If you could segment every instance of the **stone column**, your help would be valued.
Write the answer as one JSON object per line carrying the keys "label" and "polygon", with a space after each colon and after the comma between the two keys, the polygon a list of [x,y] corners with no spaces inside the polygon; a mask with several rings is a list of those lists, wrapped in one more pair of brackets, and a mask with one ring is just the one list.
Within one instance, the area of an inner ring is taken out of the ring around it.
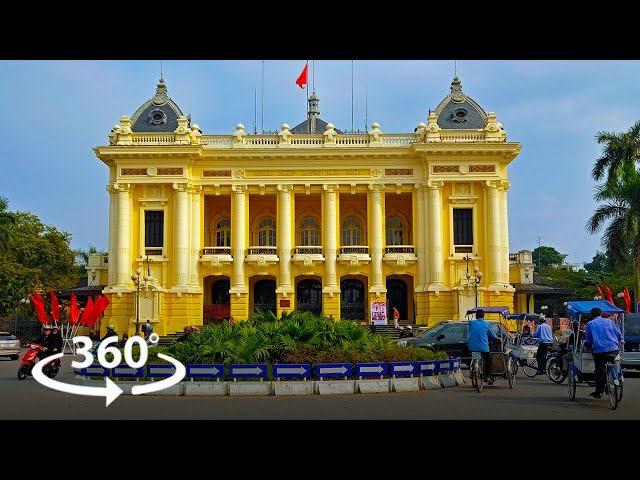
{"label": "stone column", "polygon": [[131,227],[130,223],[131,215],[130,184],[120,183],[116,183],[112,186],[117,192],[117,217],[115,259],[115,276],[114,281],[117,286],[130,286],[131,266]]}
{"label": "stone column", "polygon": [[174,235],[175,267],[174,273],[175,283],[173,287],[186,288],[189,281],[189,270],[188,266],[189,250],[189,218],[188,211],[189,207],[188,188],[188,184],[180,184],[174,183],[173,188],[175,192]]}
{"label": "stone column", "polygon": [[414,229],[416,251],[418,272],[418,283],[416,289],[418,291],[425,291],[427,287],[427,259],[428,259],[426,242],[427,226],[425,192],[427,184],[415,184],[416,194],[416,225]]}
{"label": "stone column", "polygon": [[507,196],[507,192],[510,187],[510,182],[502,180],[502,187],[500,191],[501,197],[501,239],[502,251],[501,255],[502,263],[502,282],[505,284],[509,284],[509,244],[508,221]]}
{"label": "stone column", "polygon": [[382,197],[384,188],[384,184],[369,184],[370,194],[371,224],[370,232],[371,232],[370,244],[372,264],[371,262],[372,282],[370,286],[370,291],[376,291],[374,292],[387,291],[383,281],[382,268],[383,246],[383,234],[385,230]]}
{"label": "stone column", "polygon": [[201,227],[202,220],[200,215],[201,205],[201,197],[202,187],[198,186],[193,188],[191,201],[191,241],[190,270],[190,279],[189,283],[193,286],[199,288],[199,268]]}
{"label": "stone column", "polygon": [[293,292],[293,288],[291,284],[291,255],[292,249],[291,226],[291,193],[293,190],[293,185],[283,185],[281,184],[276,186],[279,193],[279,202],[277,214],[277,227],[278,247],[277,249],[279,258],[280,272],[276,292],[285,295]]}
{"label": "stone column", "polygon": [[442,230],[441,225],[442,221],[441,208],[442,210],[441,190],[444,185],[444,181],[428,181],[429,193],[429,262],[430,270],[429,281],[430,285],[434,284],[444,286],[443,269],[442,238]]}
{"label": "stone column", "polygon": [[244,273],[245,255],[245,227],[246,205],[246,199],[247,185],[233,185],[232,189],[234,193],[233,198],[232,238],[233,270],[230,293],[248,293],[245,283]]}
{"label": "stone column", "polygon": [[336,273],[337,257],[337,234],[336,230],[337,220],[337,204],[336,197],[339,186],[334,184],[326,184],[322,186],[324,193],[324,225],[322,226],[323,234],[323,241],[325,261],[325,285],[323,291],[332,294],[339,290]]}
{"label": "stone column", "polygon": [[114,283],[116,265],[115,260],[116,243],[117,217],[117,191],[115,188],[115,184],[111,185],[107,185],[106,189],[109,193],[110,200],[109,207],[109,227],[108,250],[108,259],[110,260],[108,263],[108,285],[112,286]]}
{"label": "stone column", "polygon": [[486,181],[488,203],[487,226],[487,237],[490,269],[489,276],[489,286],[499,287],[502,277],[501,244],[500,240],[501,234],[501,230],[500,223],[501,219],[500,210],[500,192],[497,190],[500,185],[500,181]]}

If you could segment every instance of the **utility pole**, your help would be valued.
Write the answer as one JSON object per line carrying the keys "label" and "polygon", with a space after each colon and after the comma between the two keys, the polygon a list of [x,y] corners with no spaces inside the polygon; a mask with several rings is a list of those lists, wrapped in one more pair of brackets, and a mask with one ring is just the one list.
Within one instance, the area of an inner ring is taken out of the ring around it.
{"label": "utility pole", "polygon": [[540,272],[541,265],[540,262],[540,258],[541,252],[540,248],[541,244],[541,236],[538,236],[538,272]]}

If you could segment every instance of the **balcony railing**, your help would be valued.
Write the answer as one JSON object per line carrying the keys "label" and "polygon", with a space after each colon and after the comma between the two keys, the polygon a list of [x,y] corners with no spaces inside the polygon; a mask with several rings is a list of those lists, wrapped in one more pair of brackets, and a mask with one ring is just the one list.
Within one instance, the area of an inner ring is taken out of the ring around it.
{"label": "balcony railing", "polygon": [[340,255],[351,254],[368,255],[369,250],[369,246],[347,246],[343,247],[340,247]]}
{"label": "balcony railing", "polygon": [[145,256],[162,256],[163,254],[163,249],[161,248],[145,248]]}
{"label": "balcony railing", "polygon": [[456,245],[454,248],[454,252],[457,253],[473,253],[473,246],[471,245],[467,246],[461,245]]}
{"label": "balcony railing", "polygon": [[401,254],[399,253],[414,254],[415,252],[415,247],[412,245],[396,245],[392,246],[387,246],[385,249],[385,254]]}
{"label": "balcony railing", "polygon": [[322,247],[320,246],[297,246],[295,247],[294,248],[294,254],[297,255],[322,255]]}
{"label": "balcony railing", "polygon": [[252,246],[248,248],[248,255],[277,255],[277,247],[275,246]]}
{"label": "balcony railing", "polygon": [[202,255],[204,256],[209,255],[231,255],[231,247],[228,247],[224,246],[222,247],[205,247],[204,246]]}

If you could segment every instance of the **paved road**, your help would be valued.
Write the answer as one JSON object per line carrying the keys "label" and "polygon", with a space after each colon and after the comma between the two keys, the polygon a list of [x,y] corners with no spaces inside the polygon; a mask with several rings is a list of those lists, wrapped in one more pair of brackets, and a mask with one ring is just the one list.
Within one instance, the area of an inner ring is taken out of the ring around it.
{"label": "paved road", "polygon": [[[104,398],[72,395],[51,390],[41,385],[30,377],[21,382],[16,377],[19,362],[2,359],[0,361],[0,419],[141,419],[280,420],[288,419],[303,420],[390,420],[435,419],[441,420],[490,419],[550,420],[559,419],[584,420],[640,420],[640,373],[626,372],[623,401],[615,412],[610,409],[606,396],[598,400],[587,396],[592,388],[579,384],[575,403],[568,400],[566,383],[557,386],[544,377],[527,378],[519,371],[514,389],[509,389],[506,380],[499,380],[493,387],[487,387],[479,395],[469,384],[440,390],[403,393],[292,397],[221,397],[203,398],[195,397],[121,396],[106,409]],[[69,382],[73,379],[70,357],[64,357],[62,370],[56,380]]]}

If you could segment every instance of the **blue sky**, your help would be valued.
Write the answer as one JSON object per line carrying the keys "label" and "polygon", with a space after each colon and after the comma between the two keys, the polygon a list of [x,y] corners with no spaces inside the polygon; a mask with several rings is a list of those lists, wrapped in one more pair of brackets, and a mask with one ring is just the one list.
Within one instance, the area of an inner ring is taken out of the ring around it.
{"label": "blue sky", "polygon": [[[603,148],[594,141],[598,131],[623,132],[640,119],[640,97],[637,93],[640,61],[514,60],[457,60],[457,71],[464,91],[488,112],[494,112],[508,133],[508,140],[520,142],[524,148],[508,169],[511,188],[508,192],[510,252],[535,248],[539,242],[567,254],[569,263],[589,262],[600,247],[600,235],[589,235],[584,227],[594,208],[594,183],[589,173]],[[9,210],[31,211],[44,222],[72,234],[71,248],[108,248],[108,169],[90,149],[108,143],[108,133],[124,114],[130,116],[153,95],[160,72],[160,60],[4,60],[0,62],[0,93],[5,114],[0,117],[0,131],[4,137],[0,145],[0,194],[9,199]],[[170,96],[205,134],[231,134],[239,122],[252,132],[255,118],[258,130],[277,130],[284,122],[293,127],[305,118],[306,93],[294,84],[306,60],[268,60],[264,62],[264,106],[262,110],[261,60],[164,60],[161,65]],[[396,61],[354,60],[354,129],[365,130],[365,90],[368,126],[377,121],[385,133],[410,133],[447,94],[454,72],[454,60],[408,60]],[[352,129],[351,60],[318,60],[308,74],[320,99],[321,117],[341,129]],[[257,95],[257,113],[253,106]]]}

